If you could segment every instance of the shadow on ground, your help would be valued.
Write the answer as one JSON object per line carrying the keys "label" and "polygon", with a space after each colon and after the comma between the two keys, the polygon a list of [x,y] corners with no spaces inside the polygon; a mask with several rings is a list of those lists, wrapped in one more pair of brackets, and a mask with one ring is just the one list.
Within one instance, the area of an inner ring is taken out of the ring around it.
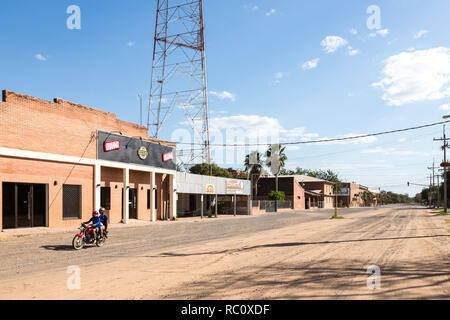
{"label": "shadow on ground", "polygon": [[226,299],[236,296],[246,299],[286,299],[290,300],[301,299],[449,299],[449,283],[450,263],[445,261],[432,261],[420,263],[412,263],[404,262],[397,266],[381,266],[381,289],[372,290],[367,287],[367,278],[371,275],[366,273],[368,265],[365,261],[352,260],[354,261],[327,259],[303,265],[283,264],[276,264],[249,270],[245,268],[237,271],[219,273],[183,287],[182,291],[165,297],[169,299]]}
{"label": "shadow on ground", "polygon": [[174,253],[166,252],[153,256],[147,256],[148,258],[167,257],[184,257],[189,256],[212,255],[223,254],[241,252],[248,251],[256,249],[264,248],[289,247],[295,247],[309,245],[337,244],[346,243],[354,243],[374,241],[406,240],[419,239],[428,239],[445,237],[449,239],[450,235],[434,235],[432,236],[417,236],[395,237],[375,238],[342,240],[330,241],[308,242],[301,242],[279,243],[259,245],[254,246],[231,249],[216,251],[209,251],[193,253]]}

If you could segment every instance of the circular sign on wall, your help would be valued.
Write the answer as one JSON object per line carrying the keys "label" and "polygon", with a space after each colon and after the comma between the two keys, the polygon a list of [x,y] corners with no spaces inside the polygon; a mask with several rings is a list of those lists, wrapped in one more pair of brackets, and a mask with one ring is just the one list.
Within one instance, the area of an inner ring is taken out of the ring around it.
{"label": "circular sign on wall", "polygon": [[138,149],[138,155],[140,159],[145,160],[148,156],[149,153],[146,147],[144,146],[143,146]]}

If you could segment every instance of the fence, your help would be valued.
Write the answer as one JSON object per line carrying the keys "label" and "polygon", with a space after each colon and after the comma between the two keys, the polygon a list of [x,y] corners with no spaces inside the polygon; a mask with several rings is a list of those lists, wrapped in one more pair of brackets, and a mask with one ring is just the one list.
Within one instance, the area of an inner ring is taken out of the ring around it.
{"label": "fence", "polygon": [[293,201],[279,201],[257,200],[252,200],[252,211],[254,214],[269,213],[284,211],[288,211],[293,209]]}

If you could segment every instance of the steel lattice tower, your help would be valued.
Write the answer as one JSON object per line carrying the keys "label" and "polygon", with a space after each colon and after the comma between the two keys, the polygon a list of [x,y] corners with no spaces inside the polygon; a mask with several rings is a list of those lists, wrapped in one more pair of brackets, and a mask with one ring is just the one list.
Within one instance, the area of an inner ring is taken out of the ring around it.
{"label": "steel lattice tower", "polygon": [[[189,155],[183,154],[184,158],[188,157],[187,165],[202,162],[210,163],[210,143],[208,119],[208,104],[204,31],[203,16],[203,0],[157,0],[157,7],[151,85],[147,127],[151,136],[158,138],[162,127],[175,110],[182,110],[193,133],[191,150]],[[200,149],[197,144],[201,144]]]}

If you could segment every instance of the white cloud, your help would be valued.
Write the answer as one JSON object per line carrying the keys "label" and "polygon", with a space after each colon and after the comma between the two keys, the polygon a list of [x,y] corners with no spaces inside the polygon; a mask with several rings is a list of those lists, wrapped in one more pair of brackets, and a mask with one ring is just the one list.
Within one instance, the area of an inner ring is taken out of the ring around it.
{"label": "white cloud", "polygon": [[354,28],[353,28],[349,30],[350,33],[354,35],[358,34],[358,31]]}
{"label": "white cloud", "polygon": [[272,142],[283,141],[307,141],[318,137],[318,133],[308,133],[306,127],[298,127],[291,129],[284,128],[276,118],[272,117],[256,115],[237,115],[233,116],[217,117],[210,119],[210,127],[212,131],[223,130],[239,130],[244,133],[240,135],[240,139],[256,139],[260,141],[263,141],[268,138],[272,138]]}
{"label": "white cloud", "polygon": [[127,46],[131,47],[135,45],[135,42],[129,41],[127,44]]}
{"label": "white cloud", "polygon": [[279,84],[284,77],[284,73],[282,72],[277,72],[274,76],[275,80],[275,84]]}
{"label": "white cloud", "polygon": [[440,106],[440,110],[444,111],[448,112],[446,111],[450,111],[450,103],[446,103],[448,104],[444,104]]}
{"label": "white cloud", "polygon": [[210,91],[209,94],[213,96],[215,96],[223,100],[224,99],[229,99],[234,102],[236,97],[236,95],[232,93],[226,91],[218,92],[214,91]]}
{"label": "white cloud", "polygon": [[266,16],[270,16],[274,14],[275,12],[276,14],[276,9],[273,9],[273,8],[268,12],[267,11]]}
{"label": "white cloud", "polygon": [[47,61],[48,57],[49,56],[45,56],[41,54],[36,54],[35,57],[37,60],[43,61]]}
{"label": "white cloud", "polygon": [[380,30],[376,32],[377,34],[383,36],[381,37],[386,37],[390,32],[390,30],[388,29],[384,29]]}
{"label": "white cloud", "polygon": [[390,30],[386,28],[386,29],[379,30],[375,32],[370,33],[369,36],[369,37],[373,38],[377,36],[378,35],[383,36],[381,37],[386,37],[390,32]]}
{"label": "white cloud", "polygon": [[401,143],[406,142],[407,139],[405,138],[399,138],[398,141],[399,142]]}
{"label": "white cloud", "polygon": [[385,66],[382,71],[382,79],[378,82],[372,84],[373,87],[381,88],[383,91],[382,99],[388,102],[389,105],[396,106],[400,106],[409,103],[422,101],[437,100],[450,97],[450,48],[439,47],[431,49],[408,52],[404,52],[390,57],[384,61]]}
{"label": "white cloud", "polygon": [[354,49],[350,46],[346,49],[348,49],[348,53],[350,56],[354,56],[360,53],[360,50],[358,49]]}
{"label": "white cloud", "polygon": [[281,72],[279,72],[275,74],[275,78],[278,79],[282,79],[284,76],[285,75]]}
{"label": "white cloud", "polygon": [[314,59],[306,62],[302,64],[302,69],[307,70],[313,69],[317,67],[318,65],[318,63],[320,59],[316,58],[318,59]]}
{"label": "white cloud", "polygon": [[260,8],[256,5],[252,7],[252,11],[256,11]]}
{"label": "white cloud", "polygon": [[338,49],[343,46],[345,46],[349,43],[346,40],[338,36],[328,36],[323,40],[322,40],[321,44],[324,50],[328,53],[332,53],[336,51]]}
{"label": "white cloud", "polygon": [[419,39],[424,36],[424,35],[428,33],[428,30],[420,30],[420,31],[413,35],[414,40],[415,39]]}

